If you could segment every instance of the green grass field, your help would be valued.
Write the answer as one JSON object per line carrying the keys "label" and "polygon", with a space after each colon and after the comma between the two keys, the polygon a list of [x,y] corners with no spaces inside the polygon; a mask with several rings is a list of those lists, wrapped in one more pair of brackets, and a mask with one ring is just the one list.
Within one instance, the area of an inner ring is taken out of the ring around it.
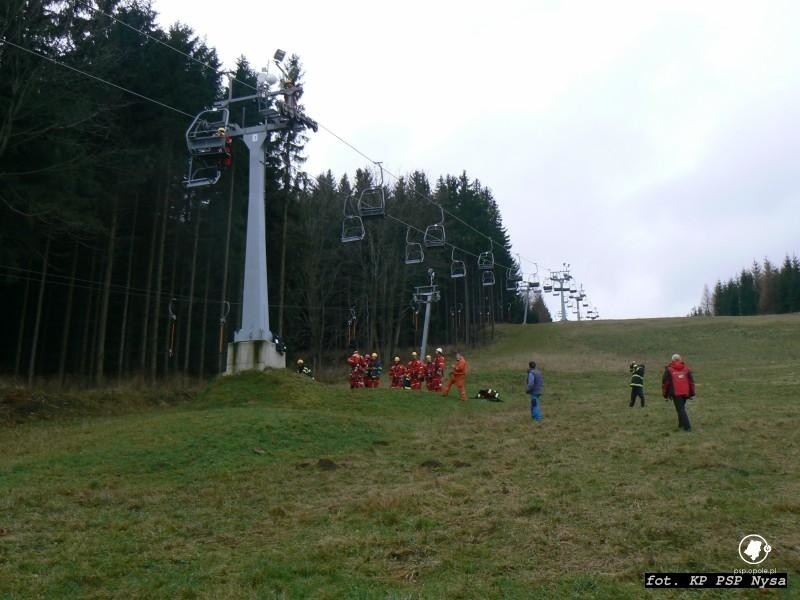
{"label": "green grass field", "polygon": [[[763,317],[611,321],[499,327],[492,346],[470,355],[469,393],[485,386],[500,389],[504,402],[446,399],[424,392],[347,389],[345,364],[340,385],[326,385],[283,371],[218,379],[192,400],[123,411],[68,412],[65,416],[0,427],[0,598],[660,598],[800,598],[800,315]],[[738,558],[738,541],[749,532],[763,535],[774,547],[763,567],[790,572],[788,591],[643,590],[644,571],[731,571],[748,567]],[[695,372],[698,398],[689,405],[693,433],[678,431],[674,407],[660,397],[660,373],[674,351],[682,354]],[[527,362],[533,358],[542,366],[546,382],[542,424],[531,422],[524,384]],[[646,362],[647,408],[628,408],[628,363],[634,359]]]}

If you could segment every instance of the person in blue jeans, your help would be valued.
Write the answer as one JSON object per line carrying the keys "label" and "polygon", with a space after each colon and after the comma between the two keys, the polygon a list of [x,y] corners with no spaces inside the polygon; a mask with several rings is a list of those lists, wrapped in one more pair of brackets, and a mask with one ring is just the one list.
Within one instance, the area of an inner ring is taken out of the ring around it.
{"label": "person in blue jeans", "polygon": [[528,370],[526,391],[530,394],[531,400],[531,418],[537,421],[542,421],[542,416],[540,404],[540,399],[543,388],[543,379],[541,370],[536,367],[535,361],[530,361]]}

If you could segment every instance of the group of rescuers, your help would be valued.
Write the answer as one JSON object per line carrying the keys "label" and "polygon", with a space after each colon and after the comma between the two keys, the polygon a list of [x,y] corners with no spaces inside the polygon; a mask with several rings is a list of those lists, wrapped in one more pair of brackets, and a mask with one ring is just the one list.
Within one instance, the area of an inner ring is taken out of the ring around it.
{"label": "group of rescuers", "polygon": [[[425,360],[421,362],[416,351],[411,353],[411,358],[407,363],[403,363],[399,356],[395,356],[388,372],[391,388],[397,389],[420,390],[425,389],[432,392],[439,392],[446,397],[453,385],[458,389],[460,400],[466,400],[465,380],[468,370],[466,359],[461,353],[456,352],[456,361],[445,383],[446,360],[442,348],[436,348],[435,355],[426,355]],[[357,349],[346,359],[350,369],[349,383],[351,389],[362,388],[376,388],[380,386],[380,379],[383,372],[383,364],[376,353],[361,355]]]}
{"label": "group of rescuers", "polygon": [[[453,384],[458,389],[460,401],[466,400],[465,379],[468,372],[468,363],[460,352],[456,352],[456,361],[444,386],[442,382],[444,377],[446,362],[442,348],[436,348],[435,356],[426,355],[424,362],[420,361],[416,352],[411,352],[411,360],[404,365],[398,356],[394,357],[393,364],[389,369],[390,387],[395,389],[422,390],[423,383],[428,391],[438,392],[447,397]],[[692,431],[686,408],[686,401],[695,398],[695,384],[692,372],[679,354],[673,354],[670,362],[665,368],[662,376],[661,391],[665,400],[672,400],[676,410],[679,428],[687,432]],[[382,362],[376,353],[361,355],[356,349],[347,360],[350,367],[350,388],[379,388],[383,367]],[[543,377],[535,362],[531,360],[527,374],[526,391],[531,397],[531,417],[536,421],[542,421],[540,399],[543,389]],[[631,374],[630,385],[631,390],[629,407],[634,407],[637,399],[645,406],[644,384],[645,364],[635,361],[628,366]],[[312,373],[301,358],[297,360],[297,372],[310,377]],[[478,397],[485,397],[484,392],[490,392],[490,396],[499,397],[494,390],[480,390]]]}

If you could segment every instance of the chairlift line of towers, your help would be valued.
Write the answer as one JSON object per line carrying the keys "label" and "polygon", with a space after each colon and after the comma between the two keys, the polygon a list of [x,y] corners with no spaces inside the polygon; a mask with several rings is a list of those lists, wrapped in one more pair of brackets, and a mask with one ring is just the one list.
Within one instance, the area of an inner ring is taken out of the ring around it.
{"label": "chairlift line of towers", "polygon": [[[195,116],[186,134],[190,157],[189,176],[185,179],[188,188],[215,184],[220,175],[215,165],[229,153],[225,136],[219,135],[220,129],[229,134],[229,112],[223,102]],[[373,160],[357,148],[323,125],[319,125],[344,144],[380,168],[380,184],[367,189],[362,193],[355,211],[348,211],[345,204],[344,222],[350,222],[347,228],[343,222],[342,241],[356,241],[364,238],[363,217],[385,216],[385,200],[383,188],[383,168],[380,162]],[[445,245],[444,208],[427,197],[425,199],[439,207],[441,214],[440,222],[427,226],[423,240],[425,247],[437,247]],[[259,93],[265,83],[272,84],[277,80],[267,72],[258,73],[259,86],[255,87],[230,75],[231,79],[257,92],[252,98],[256,98],[261,108],[265,108],[266,95]],[[538,266],[535,262],[525,259],[535,265],[537,269],[533,279],[519,283],[519,291],[545,293],[553,291],[553,282],[547,281],[540,285],[538,278]],[[286,95],[286,102],[276,103],[282,113],[301,122],[307,127],[317,131],[318,124],[297,111]],[[494,274],[487,271],[494,268],[494,260],[491,251],[479,255],[479,269],[486,269],[482,274],[482,284],[486,286],[494,285]],[[166,104],[78,70],[82,74],[151,102],[182,114],[186,113]],[[452,279],[466,277],[466,267],[464,261],[455,258],[456,246],[452,246],[450,275]],[[154,39],[150,35],[99,9],[90,8],[148,38]],[[161,40],[154,40],[166,47],[207,68],[211,66]],[[285,56],[285,51],[277,50],[273,57],[275,63],[284,76],[289,79],[281,64]],[[600,317],[596,307],[588,308],[588,302],[583,302],[583,307],[587,309],[587,317],[593,320]],[[19,49],[36,54],[65,68],[76,69],[9,42]],[[492,239],[457,217],[450,215],[478,233],[488,238],[491,245]],[[506,289],[512,291],[507,277]],[[279,95],[280,91],[268,95]],[[246,98],[236,98],[240,101]]]}

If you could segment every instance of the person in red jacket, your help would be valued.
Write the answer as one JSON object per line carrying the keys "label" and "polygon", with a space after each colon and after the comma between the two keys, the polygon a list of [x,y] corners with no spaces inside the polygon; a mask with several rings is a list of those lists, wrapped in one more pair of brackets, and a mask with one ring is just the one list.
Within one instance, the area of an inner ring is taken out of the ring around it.
{"label": "person in red jacket", "polygon": [[412,352],[412,357],[407,365],[406,372],[410,379],[410,388],[413,390],[420,390],[422,382],[424,378],[424,364],[419,360],[416,352]]}
{"label": "person in red jacket", "polygon": [[351,368],[350,375],[350,388],[352,389],[365,387],[364,379],[365,371],[365,362],[356,349],[347,361]]}
{"label": "person in red jacket", "polygon": [[432,359],[432,355],[426,355],[424,365],[424,379],[427,391],[433,391],[432,384],[433,377],[435,373],[435,364]]}
{"label": "person in red jacket", "polygon": [[670,363],[665,368],[662,378],[662,394],[665,399],[672,399],[674,403],[678,417],[678,426],[687,432],[691,432],[691,426],[686,409],[686,401],[695,397],[695,385],[692,372],[684,362],[679,354],[674,354]]}
{"label": "person in red jacket", "polygon": [[442,396],[448,396],[451,387],[455,384],[459,392],[459,399],[466,402],[467,397],[465,389],[465,379],[468,372],[468,366],[464,356],[460,352],[456,352],[456,361],[447,383],[442,390]]}
{"label": "person in red jacket", "polygon": [[442,383],[444,376],[446,364],[446,360],[442,348],[436,348],[434,362],[435,367],[433,380],[431,384],[434,391],[441,391],[442,387]]}
{"label": "person in red jacket", "polygon": [[393,363],[389,370],[389,374],[391,381],[391,388],[402,389],[403,387],[403,382],[406,370],[404,365],[400,361],[400,357],[394,356]]}

